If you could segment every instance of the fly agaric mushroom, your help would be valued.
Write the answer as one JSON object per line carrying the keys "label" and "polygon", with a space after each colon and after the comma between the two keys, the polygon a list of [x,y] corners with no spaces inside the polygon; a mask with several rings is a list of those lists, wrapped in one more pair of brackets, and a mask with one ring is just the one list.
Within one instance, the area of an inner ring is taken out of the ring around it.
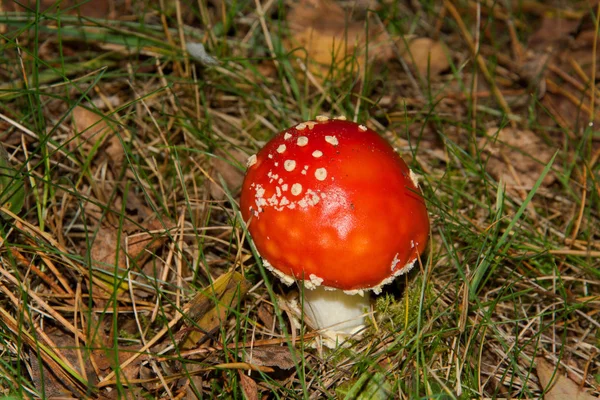
{"label": "fly agaric mushroom", "polygon": [[289,285],[296,281],[304,283],[304,312],[335,342],[364,328],[364,315],[369,306],[368,291],[380,292],[383,285],[411,269],[426,245],[429,231],[428,214],[415,176],[391,146],[375,132],[362,125],[340,119],[330,119],[320,116],[314,121],[303,122],[278,134],[257,153],[249,158],[241,195],[241,211],[257,249],[264,261],[264,265]]}

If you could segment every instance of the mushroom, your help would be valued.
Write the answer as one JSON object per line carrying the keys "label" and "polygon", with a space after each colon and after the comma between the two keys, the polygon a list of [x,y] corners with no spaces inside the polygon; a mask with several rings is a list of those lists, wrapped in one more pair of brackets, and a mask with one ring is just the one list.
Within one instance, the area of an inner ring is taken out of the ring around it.
{"label": "mushroom", "polygon": [[379,294],[383,285],[411,269],[426,246],[429,230],[429,220],[424,200],[420,193],[416,177],[386,140],[365,126],[341,119],[331,119],[320,116],[315,120],[301,123],[276,135],[256,154],[249,158],[241,195],[241,211],[257,249],[264,261],[264,265],[287,284],[303,282],[304,311],[321,331],[328,345],[341,341],[363,329],[369,305],[369,290]]}

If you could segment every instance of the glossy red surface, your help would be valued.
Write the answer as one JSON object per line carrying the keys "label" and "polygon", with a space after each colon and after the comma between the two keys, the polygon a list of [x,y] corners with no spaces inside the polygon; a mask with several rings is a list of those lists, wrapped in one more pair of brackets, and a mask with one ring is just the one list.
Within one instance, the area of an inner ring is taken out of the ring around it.
{"label": "glossy red surface", "polygon": [[352,290],[374,287],[416,258],[426,245],[429,229],[429,221],[425,205],[419,190],[410,179],[408,167],[387,142],[374,132],[354,123],[340,120],[329,120],[321,122],[312,121],[297,125],[278,134],[261,149],[248,169],[242,189],[241,209],[244,219],[249,222],[249,230],[259,252],[272,266],[297,279],[308,279],[312,275],[322,279],[324,285],[345,290]]}

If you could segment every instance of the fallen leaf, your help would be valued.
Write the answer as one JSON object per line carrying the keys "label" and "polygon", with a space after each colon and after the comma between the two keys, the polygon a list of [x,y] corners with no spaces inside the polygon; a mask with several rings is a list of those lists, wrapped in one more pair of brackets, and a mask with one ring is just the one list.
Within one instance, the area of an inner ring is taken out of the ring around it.
{"label": "fallen leaf", "polygon": [[[497,128],[489,128],[485,137],[479,141],[480,148],[491,155],[487,164],[487,171],[498,180],[502,179],[506,184],[508,188],[531,189],[541,174],[543,169],[553,156],[555,150],[549,146],[531,130],[523,130],[506,127],[501,129]],[[556,179],[555,174],[549,173],[542,182],[545,187],[551,185]]]}
{"label": "fallen leaf", "polygon": [[429,38],[423,37],[411,40],[408,46],[408,51],[404,52],[403,57],[407,63],[412,64],[414,68],[418,71],[421,77],[425,79],[436,76],[450,67],[447,50],[441,42],[433,40]]}
{"label": "fallen leaf", "polygon": [[248,400],[258,400],[258,386],[254,380],[245,373],[245,371],[238,370],[240,380],[240,384],[245,397]]}
{"label": "fallen leaf", "polygon": [[322,77],[327,75],[332,65],[335,70],[341,70],[358,72],[363,71],[367,63],[367,49],[370,62],[377,60],[389,60],[394,54],[392,45],[385,31],[374,23],[367,26],[366,21],[352,21],[342,7],[334,1],[328,0],[302,0],[295,3],[287,16],[287,20],[291,35],[286,41],[286,46],[289,50],[296,49],[293,54],[302,60],[308,57],[309,61],[308,67],[313,74]]}
{"label": "fallen leaf", "polygon": [[139,377],[142,364],[151,357],[147,354],[140,354],[134,361],[129,363],[125,368],[121,368],[120,365],[131,358],[134,354],[139,353],[141,346],[139,345],[113,347],[112,343],[106,343],[106,345],[101,348],[97,348],[93,350],[94,358],[96,363],[103,372],[119,369],[119,372],[123,378],[124,381],[128,381],[136,379]]}
{"label": "fallen leaf", "polygon": [[273,306],[267,304],[261,303],[258,307],[257,311],[257,315],[260,320],[264,326],[267,330],[271,330],[274,326],[274,322],[275,320]]}
{"label": "fallen leaf", "polygon": [[81,147],[87,154],[92,148],[101,146],[107,141],[105,153],[113,162],[117,166],[121,164],[124,157],[124,151],[118,136],[112,130],[106,121],[107,117],[99,112],[94,112],[83,107],[79,106],[73,108],[72,117],[74,133],[68,145],[71,150]]}
{"label": "fallen leaf", "polygon": [[194,370],[202,369],[202,366],[194,365],[187,365],[185,370],[189,371],[189,375],[187,378],[188,381],[185,387],[185,396],[182,398],[189,399],[203,399],[197,395],[201,396],[202,392],[203,380],[201,375],[193,374]]}
{"label": "fallen leaf", "polygon": [[555,367],[541,357],[535,358],[537,373],[538,377],[543,390],[547,390],[544,396],[544,400],[597,400],[598,398],[582,390],[579,385],[572,380],[566,377],[560,373],[555,371]]}
{"label": "fallen leaf", "polygon": [[235,307],[235,302],[240,300],[250,288],[250,282],[245,279],[242,275],[235,271],[231,271],[222,275],[213,282],[211,286],[197,293],[184,307],[187,318],[189,329],[181,347],[185,349],[191,349],[211,334],[212,332],[223,324],[229,313],[230,307]]}
{"label": "fallen leaf", "polygon": [[[78,390],[71,379],[65,379],[64,373],[68,369],[60,367],[63,365],[69,365],[74,368],[76,373],[88,380],[90,384],[95,384],[98,380],[90,363],[85,361],[83,364],[85,371],[80,370],[81,364],[79,361],[79,355],[87,357],[85,349],[77,349],[75,340],[72,335],[68,334],[57,328],[48,326],[44,331],[46,337],[50,342],[46,344],[52,346],[52,350],[60,361],[57,366],[43,361],[40,366],[39,362],[40,354],[35,353],[41,349],[32,349],[29,351],[31,366],[32,379],[34,384],[40,393],[43,393],[50,398],[54,396],[64,396],[68,393],[78,393]],[[83,346],[80,342],[78,346]]]}
{"label": "fallen leaf", "polygon": [[157,219],[146,222],[144,231],[135,233],[134,229],[139,231],[139,227],[130,227],[131,234],[125,226],[120,233],[117,228],[110,226],[101,226],[92,244],[91,251],[91,257],[94,262],[94,275],[111,285],[118,285],[114,287],[120,292],[128,289],[127,281],[121,280],[128,269],[127,257],[138,265],[143,265],[147,258],[164,243],[166,236],[150,232],[162,231],[163,227]]}
{"label": "fallen leaf", "polygon": [[244,361],[250,364],[269,367],[276,367],[287,370],[296,366],[296,365],[289,347],[285,346],[260,346],[245,350],[245,354],[240,354],[244,359]]}
{"label": "fallen leaf", "polygon": [[74,132],[73,133],[74,135],[68,146],[72,151],[81,146],[84,146],[88,151],[91,147],[96,145],[98,141],[103,141],[105,136],[110,131],[104,117],[100,114],[89,110],[80,106],[78,106],[73,109],[72,116]]}

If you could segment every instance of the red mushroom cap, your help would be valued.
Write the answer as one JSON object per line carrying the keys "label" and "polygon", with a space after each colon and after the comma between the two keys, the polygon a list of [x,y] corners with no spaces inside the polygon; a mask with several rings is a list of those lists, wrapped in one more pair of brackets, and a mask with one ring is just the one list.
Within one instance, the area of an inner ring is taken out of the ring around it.
{"label": "red mushroom cap", "polygon": [[276,135],[254,156],[250,157],[241,195],[241,210],[243,218],[249,222],[249,231],[260,254],[273,268],[290,277],[347,291],[376,288],[409,269],[426,246],[429,229],[429,220],[424,201],[407,165],[386,141],[373,131],[361,125],[343,120],[317,117],[318,120],[301,123]]}

